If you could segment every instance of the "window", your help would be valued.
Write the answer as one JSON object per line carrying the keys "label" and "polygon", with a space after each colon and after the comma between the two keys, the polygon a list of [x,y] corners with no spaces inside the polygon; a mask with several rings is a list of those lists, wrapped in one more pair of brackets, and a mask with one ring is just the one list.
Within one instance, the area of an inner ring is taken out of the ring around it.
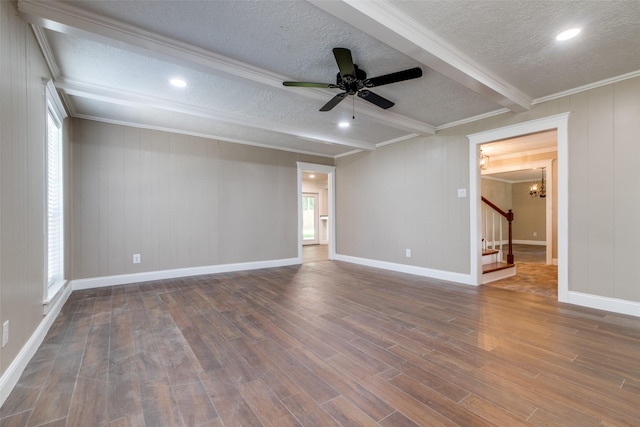
{"label": "window", "polygon": [[47,257],[47,280],[45,292],[45,302],[50,301],[62,287],[64,283],[64,208],[63,185],[63,144],[62,121],[66,115],[52,83],[48,82],[46,88],[47,97],[46,120],[46,191]]}

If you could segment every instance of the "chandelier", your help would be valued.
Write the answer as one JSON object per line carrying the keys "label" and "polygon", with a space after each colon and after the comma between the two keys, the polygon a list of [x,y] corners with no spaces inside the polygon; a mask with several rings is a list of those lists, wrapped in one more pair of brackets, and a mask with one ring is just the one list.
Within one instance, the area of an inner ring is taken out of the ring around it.
{"label": "chandelier", "polygon": [[529,193],[531,197],[536,197],[545,198],[546,196],[545,172],[545,168],[542,168],[541,182],[536,182],[531,185]]}

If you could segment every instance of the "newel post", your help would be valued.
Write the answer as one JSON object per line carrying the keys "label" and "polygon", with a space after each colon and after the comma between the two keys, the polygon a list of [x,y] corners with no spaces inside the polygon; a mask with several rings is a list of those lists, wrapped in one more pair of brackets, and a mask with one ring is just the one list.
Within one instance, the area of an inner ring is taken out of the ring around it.
{"label": "newel post", "polygon": [[507,213],[506,218],[508,222],[508,246],[507,263],[512,264],[514,264],[514,258],[512,246],[512,222],[514,218],[514,214],[510,208]]}

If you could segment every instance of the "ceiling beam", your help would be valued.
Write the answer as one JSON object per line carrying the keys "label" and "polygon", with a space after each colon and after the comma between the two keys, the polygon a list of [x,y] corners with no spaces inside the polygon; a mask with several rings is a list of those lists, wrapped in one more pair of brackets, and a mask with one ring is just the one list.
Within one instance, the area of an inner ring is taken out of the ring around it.
{"label": "ceiling beam", "polygon": [[308,0],[314,5],[359,29],[432,69],[485,97],[514,112],[523,112],[530,109],[532,101],[530,97],[518,89],[473,60],[457,48],[403,12],[387,0],[366,1],[358,0]]}
{"label": "ceiling beam", "polygon": [[151,108],[231,123],[240,126],[286,134],[307,140],[321,143],[345,146],[369,151],[376,149],[375,145],[368,142],[346,138],[335,138],[321,134],[309,132],[308,130],[281,124],[275,124],[268,120],[254,118],[252,121],[247,121],[246,115],[239,114],[207,108],[198,107],[161,98],[147,96],[106,87],[99,87],[93,84],[65,79],[59,79],[54,82],[57,89],[68,95],[91,99],[112,104],[138,108]]}
{"label": "ceiling beam", "polygon": [[[84,37],[94,41],[130,51],[149,57],[193,68],[209,73],[213,71],[225,73],[235,78],[241,78],[293,93],[292,89],[282,86],[283,81],[292,80],[287,76],[283,76],[183,42],[154,33],[56,1],[46,1],[20,0],[18,6],[20,13],[31,24],[66,34]],[[435,135],[435,127],[429,124],[365,104],[359,110],[359,114],[371,117],[388,126],[411,133],[426,135]],[[327,94],[322,91],[296,88],[295,93],[325,103]]]}

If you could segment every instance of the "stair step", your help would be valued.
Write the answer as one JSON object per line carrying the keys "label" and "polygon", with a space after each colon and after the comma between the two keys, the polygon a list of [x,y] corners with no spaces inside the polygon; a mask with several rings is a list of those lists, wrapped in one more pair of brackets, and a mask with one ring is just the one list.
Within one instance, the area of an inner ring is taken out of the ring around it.
{"label": "stair step", "polygon": [[495,262],[497,263],[492,263],[484,265],[483,266],[483,274],[506,269],[510,268],[514,266],[514,264],[507,263],[503,262]]}
{"label": "stair step", "polygon": [[482,251],[482,255],[484,256],[487,255],[491,255],[499,253],[499,251],[494,249],[485,249]]}

